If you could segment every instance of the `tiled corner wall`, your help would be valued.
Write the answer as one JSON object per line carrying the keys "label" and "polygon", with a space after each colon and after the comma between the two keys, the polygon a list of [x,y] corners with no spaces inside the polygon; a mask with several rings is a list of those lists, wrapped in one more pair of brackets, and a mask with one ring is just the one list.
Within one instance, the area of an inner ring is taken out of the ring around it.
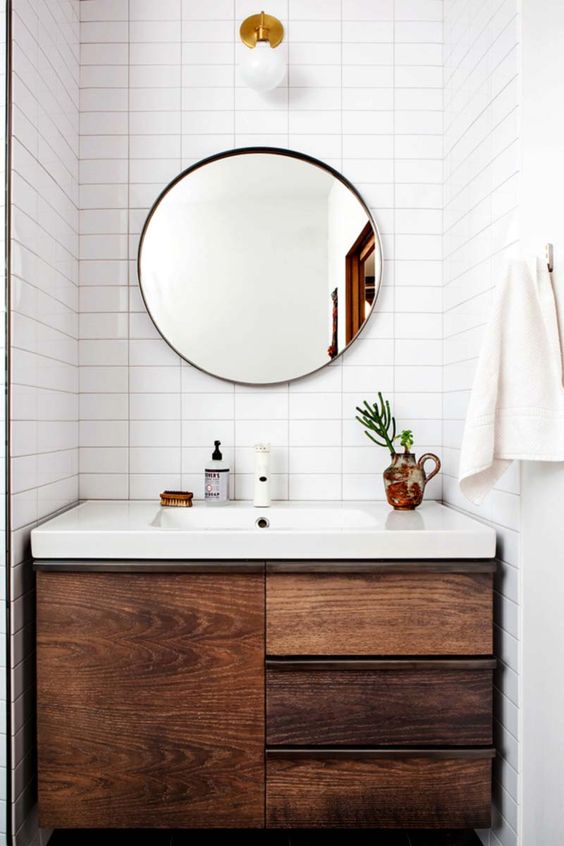
{"label": "tiled corner wall", "polygon": [[517,247],[519,155],[519,25],[517,0],[445,0],[445,182],[444,289],[444,501],[490,522],[497,529],[499,568],[496,585],[496,652],[500,659],[496,679],[496,745],[498,750],[494,777],[495,809],[493,830],[481,833],[482,841],[489,846],[516,846],[518,841],[519,631],[519,466],[514,463],[481,508],[473,508],[461,495],[457,482],[459,453],[467,404],[483,330],[491,305],[493,291],[508,254]]}
{"label": "tiled corner wall", "polygon": [[11,455],[12,569],[11,573],[12,749],[12,827],[17,845],[35,846],[41,842],[33,811],[35,802],[34,709],[34,597],[29,545],[30,530],[40,520],[78,500],[78,119],[79,89],[79,0],[15,0],[13,4],[12,268],[11,291]]}
{"label": "tiled corner wall", "polygon": [[[253,443],[269,439],[274,446],[275,492],[280,498],[374,498],[382,495],[380,472],[387,455],[366,444],[353,416],[354,405],[381,389],[393,400],[400,422],[415,429],[419,450],[443,450],[445,473],[434,482],[431,494],[495,524],[500,540],[501,571],[496,590],[499,670],[496,683],[497,710],[496,821],[481,837],[488,846],[516,846],[518,823],[518,609],[519,489],[515,467],[499,484],[484,509],[474,511],[460,496],[455,479],[464,413],[492,291],[506,253],[513,247],[517,194],[518,20],[514,0],[271,0],[268,10],[284,20],[289,64],[288,85],[261,99],[238,82],[236,33],[241,19],[257,8],[242,0],[14,0],[12,374],[13,645],[15,738],[14,821],[22,846],[39,841],[34,820],[31,578],[28,531],[39,519],[81,498],[153,498],[164,487],[186,486],[201,494],[202,469],[215,436],[222,440],[233,469],[233,496],[249,497]],[[386,260],[384,285],[378,307],[363,336],[343,358],[317,375],[273,389],[252,390],[213,379],[180,361],[155,332],[141,304],[134,268],[138,236],[150,204],[173,175],[203,156],[231,147],[261,144],[295,148],[328,161],[357,184],[382,228]],[[80,19],[80,204],[78,187],[79,15]],[[445,97],[443,201],[443,12]]]}
{"label": "tiled corner wall", "polygon": [[[257,8],[247,0],[81,0],[80,497],[153,498],[164,488],[189,488],[202,495],[202,471],[215,437],[221,440],[234,472],[232,496],[250,498],[254,442],[268,439],[273,445],[274,495],[279,498],[370,499],[384,496],[380,473],[387,460],[386,452],[370,446],[354,417],[354,405],[382,390],[392,399],[401,424],[414,429],[419,451],[441,447],[442,335],[442,0],[271,0],[267,10],[284,20],[289,67],[288,84],[262,97],[238,82],[238,24]],[[358,185],[382,229],[386,261],[384,285],[376,312],[361,339],[336,364],[307,379],[273,388],[251,389],[214,379],[181,362],[155,332],[140,299],[134,267],[139,234],[148,209],[165,184],[181,170],[206,155],[249,144],[296,148],[329,162]],[[430,484],[430,495],[441,498],[441,478]]]}

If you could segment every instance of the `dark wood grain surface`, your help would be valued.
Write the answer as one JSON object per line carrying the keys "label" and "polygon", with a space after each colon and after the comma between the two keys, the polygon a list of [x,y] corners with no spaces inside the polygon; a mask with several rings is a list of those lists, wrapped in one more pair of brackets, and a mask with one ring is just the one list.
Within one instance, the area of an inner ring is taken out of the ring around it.
{"label": "dark wood grain surface", "polygon": [[342,757],[267,756],[267,824],[274,827],[287,828],[301,827],[366,828],[487,828],[490,824],[491,759],[412,757],[357,758],[348,760]]}
{"label": "dark wood grain surface", "polygon": [[343,661],[339,670],[337,661],[328,669],[312,669],[304,662],[295,669],[277,669],[273,661],[267,665],[267,702],[266,735],[268,745],[487,745],[492,743],[492,703],[493,669],[449,669],[446,661],[440,669],[427,668],[422,661],[415,669],[403,668],[378,669],[377,661],[363,669],[348,668]]}
{"label": "dark wood grain surface", "polygon": [[[130,566],[108,572],[60,572],[37,568],[39,803],[43,827],[103,829],[225,829],[229,828],[348,829],[465,828],[489,826],[491,777],[491,726],[492,654],[492,562],[447,562],[451,567],[433,569],[432,562],[399,562],[367,572],[276,570],[276,566],[302,562],[243,562],[242,572],[224,562],[196,562],[173,573],[151,561],[147,572],[125,572]],[[267,725],[265,820],[265,705]],[[265,703],[265,624],[267,696]]]}
{"label": "dark wood grain surface", "polygon": [[492,651],[492,573],[467,574],[431,573],[357,575],[335,574],[297,574],[267,573],[267,653],[273,655],[490,655]]}
{"label": "dark wood grain surface", "polygon": [[256,827],[264,825],[264,575],[148,575],[39,573],[37,582],[37,619],[39,794],[40,824],[45,827],[115,828],[124,827]]}

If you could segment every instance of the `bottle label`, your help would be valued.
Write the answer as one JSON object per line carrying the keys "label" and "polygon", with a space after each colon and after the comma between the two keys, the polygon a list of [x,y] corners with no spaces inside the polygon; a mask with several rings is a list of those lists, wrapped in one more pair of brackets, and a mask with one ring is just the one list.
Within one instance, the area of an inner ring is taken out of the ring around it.
{"label": "bottle label", "polygon": [[225,470],[214,471],[205,469],[205,501],[218,501],[223,502],[227,501],[228,497],[229,471]]}

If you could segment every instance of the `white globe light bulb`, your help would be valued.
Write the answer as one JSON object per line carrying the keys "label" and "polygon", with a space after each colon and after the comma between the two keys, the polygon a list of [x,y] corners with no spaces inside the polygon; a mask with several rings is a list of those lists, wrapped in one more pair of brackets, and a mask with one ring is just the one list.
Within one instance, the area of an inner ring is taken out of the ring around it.
{"label": "white globe light bulb", "polygon": [[267,41],[258,41],[254,49],[245,50],[241,60],[241,72],[244,82],[253,89],[260,92],[270,91],[278,86],[284,78],[286,69],[282,51],[276,48],[272,48]]}

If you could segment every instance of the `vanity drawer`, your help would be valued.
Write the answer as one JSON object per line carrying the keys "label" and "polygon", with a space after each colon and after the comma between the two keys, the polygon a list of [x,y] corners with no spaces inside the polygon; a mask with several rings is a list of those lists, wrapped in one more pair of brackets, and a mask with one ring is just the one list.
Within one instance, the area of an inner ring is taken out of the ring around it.
{"label": "vanity drawer", "polygon": [[323,573],[267,573],[267,655],[374,655],[386,656],[403,655],[492,655],[492,617],[493,573],[478,572],[379,572],[371,574]]}
{"label": "vanity drawer", "polygon": [[267,782],[266,815],[267,827],[290,828],[488,828],[491,822],[491,778],[492,750],[420,750],[407,752],[402,750],[267,750]]}
{"label": "vanity drawer", "polygon": [[432,745],[443,746],[488,745],[492,743],[492,697],[494,660],[440,660],[424,659],[419,661],[399,660],[342,660],[300,661],[268,660],[266,667],[267,689],[266,736],[268,745],[324,746],[377,746]]}

